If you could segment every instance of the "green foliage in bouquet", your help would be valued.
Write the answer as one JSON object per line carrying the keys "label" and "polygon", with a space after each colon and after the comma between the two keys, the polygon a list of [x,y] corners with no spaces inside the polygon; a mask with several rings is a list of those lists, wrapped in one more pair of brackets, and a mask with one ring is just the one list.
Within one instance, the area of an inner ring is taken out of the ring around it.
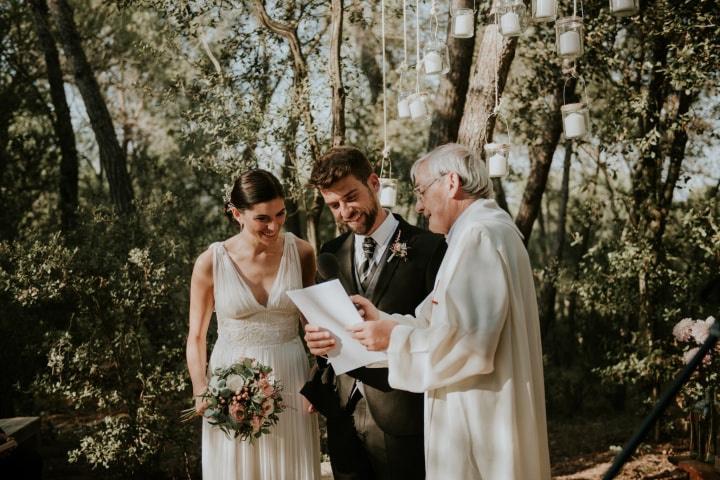
{"label": "green foliage in bouquet", "polygon": [[[253,359],[245,359],[228,367],[215,369],[209,383],[208,389],[201,396],[209,405],[204,415],[210,423],[220,429],[230,438],[238,438],[252,442],[262,435],[269,433],[271,428],[279,421],[279,414],[286,409],[281,397],[282,385],[271,376],[272,368],[262,364]],[[187,412],[194,412],[193,408]]]}

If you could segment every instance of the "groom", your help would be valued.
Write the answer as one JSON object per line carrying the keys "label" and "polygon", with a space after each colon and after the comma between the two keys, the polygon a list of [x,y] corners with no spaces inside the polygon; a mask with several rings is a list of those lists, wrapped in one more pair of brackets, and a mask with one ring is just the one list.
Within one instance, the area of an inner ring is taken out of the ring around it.
{"label": "groom", "polygon": [[[349,294],[362,294],[384,311],[403,314],[410,314],[433,289],[436,274],[446,248],[444,238],[415,227],[381,207],[378,196],[380,183],[369,162],[362,152],[352,147],[334,147],[321,158],[312,171],[310,184],[319,190],[338,224],[347,227],[348,232],[324,244],[320,253],[332,253],[337,259],[339,280]],[[329,454],[335,479],[424,479],[423,432],[423,396],[389,387],[387,365],[370,365],[336,377],[334,390],[325,393],[334,397],[328,401],[337,403],[337,408],[326,410]],[[335,347],[331,334],[319,327],[307,325],[305,339],[314,355],[323,355]],[[315,374],[327,379],[328,370]]]}

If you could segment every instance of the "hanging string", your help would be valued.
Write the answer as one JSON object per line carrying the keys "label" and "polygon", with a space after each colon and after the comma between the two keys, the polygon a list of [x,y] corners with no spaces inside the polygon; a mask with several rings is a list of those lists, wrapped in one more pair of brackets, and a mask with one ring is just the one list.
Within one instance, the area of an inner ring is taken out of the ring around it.
{"label": "hanging string", "polygon": [[416,93],[420,94],[420,34],[419,11],[419,6],[420,0],[416,0],[416,63],[415,67],[416,71]]}
{"label": "hanging string", "polygon": [[436,0],[432,0],[431,5],[430,15],[431,15],[434,22],[433,37],[434,42],[437,43],[438,41],[439,21],[438,14],[438,10]]}
{"label": "hanging string", "polygon": [[383,177],[385,164],[388,158],[387,123],[387,99],[386,76],[386,56],[385,33],[385,1],[381,0],[381,16],[382,60],[382,71],[383,93],[383,146],[380,177]]}
{"label": "hanging string", "polygon": [[406,7],[406,0],[403,0],[403,38],[404,58],[403,69],[407,69],[409,64],[408,63],[408,59],[407,36],[407,30]]}
{"label": "hanging string", "polygon": [[496,15],[496,21],[495,25],[496,31],[495,53],[494,72],[495,103],[494,109],[492,114],[494,115],[498,113],[499,109],[499,94],[498,79],[499,59],[500,55],[499,50],[499,45],[503,40],[503,36],[500,34],[497,13]]}

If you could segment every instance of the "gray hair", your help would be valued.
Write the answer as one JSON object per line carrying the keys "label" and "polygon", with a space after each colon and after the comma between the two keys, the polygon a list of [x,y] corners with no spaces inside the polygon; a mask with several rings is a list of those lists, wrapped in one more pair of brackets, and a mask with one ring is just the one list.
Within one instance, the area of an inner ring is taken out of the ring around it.
{"label": "gray hair", "polygon": [[460,144],[454,143],[449,143],[436,148],[416,161],[411,168],[411,178],[415,181],[415,173],[421,164],[425,164],[428,171],[433,178],[454,172],[459,176],[463,191],[472,198],[492,198],[494,194],[492,184],[484,161],[470,152],[468,148]]}

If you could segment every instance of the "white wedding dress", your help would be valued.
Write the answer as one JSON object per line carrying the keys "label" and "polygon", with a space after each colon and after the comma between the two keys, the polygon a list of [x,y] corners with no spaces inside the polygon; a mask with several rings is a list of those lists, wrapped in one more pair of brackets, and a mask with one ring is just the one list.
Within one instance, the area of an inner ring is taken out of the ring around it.
{"label": "white wedding dress", "polygon": [[275,376],[283,385],[282,397],[287,407],[279,416],[279,421],[269,433],[262,436],[252,445],[247,441],[229,439],[222,431],[203,420],[202,437],[202,471],[204,480],[284,480],[288,479],[313,480],[320,478],[320,453],[318,425],[316,415],[306,413],[303,408],[302,396],[298,393],[306,380],[309,367],[307,357],[299,336],[299,312],[284,292],[302,287],[302,273],[295,237],[290,233],[285,233],[283,254],[278,272],[270,291],[266,307],[259,303],[241,276],[238,268],[220,242],[211,245],[213,252],[215,309],[218,323],[218,338],[211,355],[209,369],[227,366],[244,357],[254,358],[264,364],[272,367]]}

